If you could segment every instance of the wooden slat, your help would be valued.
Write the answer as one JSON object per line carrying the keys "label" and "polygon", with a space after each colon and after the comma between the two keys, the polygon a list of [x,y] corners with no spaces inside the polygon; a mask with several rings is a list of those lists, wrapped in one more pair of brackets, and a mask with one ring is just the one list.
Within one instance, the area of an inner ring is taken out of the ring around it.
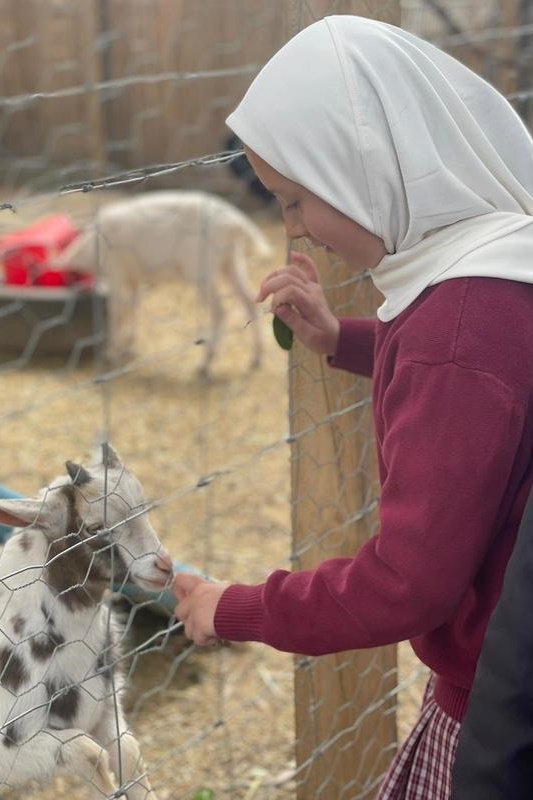
{"label": "wooden slat", "polygon": [[[323,360],[308,353],[296,345],[291,355],[291,433],[296,437],[292,449],[293,537],[296,569],[312,568],[327,558],[353,555],[376,527],[377,487],[368,381],[328,369]],[[300,800],[318,800],[371,797],[376,781],[386,768],[397,740],[393,700],[389,699],[396,680],[396,648],[392,646],[373,650],[335,654],[318,659],[296,660],[295,686],[296,742]],[[372,313],[377,306],[376,296],[368,283],[329,294],[333,307],[342,306],[345,315]],[[326,285],[332,281],[331,269],[325,265],[322,270]],[[334,295],[351,294],[352,301]],[[343,281],[336,269],[334,282]]]}
{"label": "wooden slat", "polygon": [[[357,549],[374,531],[377,523],[375,509],[378,493],[368,381],[328,368],[322,357],[314,356],[296,343],[290,357],[291,433],[295,438],[292,449],[293,544],[296,569],[313,568],[326,558],[353,555]],[[381,778],[395,749],[396,735],[395,702],[391,693],[396,683],[396,646],[336,654],[314,659],[296,659],[295,684],[295,726],[299,800],[350,800],[374,797]],[[339,265],[334,268],[324,256],[319,262],[323,286],[329,287],[328,299],[332,308],[342,315],[373,316],[379,303],[377,294],[369,280],[347,285],[350,273]],[[336,11],[350,12],[394,22],[400,20],[398,3],[356,2],[344,1],[336,5]],[[325,13],[329,4],[318,0],[306,5],[306,15],[294,13],[294,3],[288,3],[286,30],[289,36],[296,32],[290,28],[298,23],[302,27]]]}

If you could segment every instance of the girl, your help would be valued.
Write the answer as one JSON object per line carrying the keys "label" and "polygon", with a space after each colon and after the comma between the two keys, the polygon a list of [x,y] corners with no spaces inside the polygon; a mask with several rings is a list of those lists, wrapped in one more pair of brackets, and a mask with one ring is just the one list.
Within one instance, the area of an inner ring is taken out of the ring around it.
{"label": "girl", "polygon": [[289,237],[305,237],[335,253],[357,273],[367,268],[384,298],[376,319],[336,319],[328,308],[312,259],[295,253],[292,264],[265,277],[256,300],[271,298],[273,310],[310,349],[327,356],[331,366],[373,377],[373,404],[381,487],[380,530],[350,558],[329,559],[312,571],[274,571],[262,586],[212,584],[190,575],[175,576],[176,615],[184,621],[186,633],[199,645],[216,639],[260,641],[282,650],[314,655],[408,640],[433,675],[417,725],[392,764],[378,798],[448,800],[454,752],[487,622],[500,594],[504,574],[533,476],[533,281],[533,142],[520,120],[500,93],[448,55],[394,26],[347,15],[327,17],[302,31],[277,53],[259,74],[227,124],[244,143],[255,173],[280,202]]}

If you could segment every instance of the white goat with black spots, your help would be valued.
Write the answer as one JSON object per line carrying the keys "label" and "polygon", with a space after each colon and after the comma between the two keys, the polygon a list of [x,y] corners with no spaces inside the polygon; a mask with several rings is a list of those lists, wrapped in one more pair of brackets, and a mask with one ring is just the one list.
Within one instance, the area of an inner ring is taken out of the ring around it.
{"label": "white goat with black spots", "polygon": [[172,561],[145,514],[147,505],[141,485],[109,445],[103,445],[100,463],[86,467],[67,461],[67,474],[57,479],[35,499],[0,499],[0,522],[22,528],[8,539],[0,558],[0,787],[20,787],[32,780],[45,782],[58,773],[71,774],[91,784],[97,796],[114,794],[119,786],[127,800],[156,800],[148,780],[137,741],[127,727],[120,701],[122,678],[113,668],[120,656],[118,642],[120,630],[102,596],[112,582],[132,581],[149,590],[165,588],[172,575]]}

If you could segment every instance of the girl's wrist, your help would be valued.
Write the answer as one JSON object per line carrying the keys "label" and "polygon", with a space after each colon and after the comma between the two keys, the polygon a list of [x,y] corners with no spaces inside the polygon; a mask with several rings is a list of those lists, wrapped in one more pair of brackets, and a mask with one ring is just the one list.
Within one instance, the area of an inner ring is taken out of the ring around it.
{"label": "girl's wrist", "polygon": [[332,357],[336,354],[338,346],[338,342],[340,333],[340,322],[335,316],[332,321],[331,332],[328,339],[327,355]]}

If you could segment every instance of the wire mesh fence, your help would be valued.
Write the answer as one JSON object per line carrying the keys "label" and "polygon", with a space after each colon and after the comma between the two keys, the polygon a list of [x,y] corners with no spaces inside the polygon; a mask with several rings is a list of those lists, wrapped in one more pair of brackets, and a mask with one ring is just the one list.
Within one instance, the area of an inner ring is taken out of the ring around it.
{"label": "wire mesh fence", "polygon": [[[277,211],[245,172],[239,172],[224,121],[262,64],[297,30],[328,13],[357,13],[394,22],[438,42],[501,87],[529,123],[531,95],[531,3],[501,0],[482,5],[467,2],[318,0],[177,3],[172,0],[96,0],[76,4],[55,0],[0,0],[2,46],[0,61],[0,239],[12,243],[2,251],[4,280],[0,288],[0,368],[2,372],[0,493],[32,497],[58,475],[67,476],[64,461],[88,464],[98,442],[111,442],[143,486],[155,530],[176,565],[225,580],[260,583],[274,567],[307,568],[330,556],[349,555],[377,526],[378,489],[374,467],[369,383],[329,372],[322,362],[296,346],[288,359],[275,343],[267,310],[255,319],[236,300],[237,289],[211,272],[216,233],[206,221],[193,230],[200,277],[161,269],[150,275],[143,267],[161,261],[157,241],[141,236],[149,254],[139,266],[139,239],[127,238],[110,249],[138,277],[121,310],[134,335],[132,350],[113,362],[108,355],[111,303],[117,292],[107,273],[109,236],[99,236],[94,247],[94,274],[74,270],[58,279],[54,251],[92,224],[102,234],[106,209],[159,190],[209,192],[243,210],[272,245],[267,259],[246,259],[249,285],[255,287],[267,269],[285,263],[287,244]],[[173,602],[167,591],[150,591],[134,583],[131,570],[124,579],[110,578],[97,608],[117,619],[121,653],[115,671],[124,675],[124,714],[139,743],[150,782],[158,799],[287,798],[305,800],[372,798],[391,756],[416,716],[427,674],[406,646],[308,659],[253,645],[223,644],[200,650],[190,645],[172,615]],[[319,255],[323,278],[332,307],[340,314],[373,314],[378,302],[370,282]],[[14,781],[14,765],[3,774],[2,798],[89,798],[97,777],[53,773],[46,782],[31,780],[22,790]],[[2,686],[13,680],[13,660],[55,616],[35,617],[31,634],[15,630],[12,594],[5,570],[1,573]],[[221,326],[219,347],[208,376],[200,373],[212,337],[214,317]],[[43,686],[68,649],[56,638],[42,672]],[[50,551],[22,568],[39,568],[38,588],[49,588]],[[120,766],[115,776],[132,800],[149,795],[141,782],[139,795]],[[71,685],[66,683],[44,697],[49,717]],[[252,369],[255,333],[261,338],[262,357],[260,367]],[[40,759],[30,736],[29,779]],[[87,590],[95,560],[74,586]],[[8,702],[0,732],[5,738],[14,702]],[[170,241],[170,251],[184,249],[184,230]],[[115,692],[104,697],[111,713],[118,707]],[[217,286],[216,300],[205,294],[205,283]],[[116,734],[119,760],[126,743]],[[92,646],[93,660],[102,666],[102,655]],[[7,685],[8,697],[22,693]]]}

